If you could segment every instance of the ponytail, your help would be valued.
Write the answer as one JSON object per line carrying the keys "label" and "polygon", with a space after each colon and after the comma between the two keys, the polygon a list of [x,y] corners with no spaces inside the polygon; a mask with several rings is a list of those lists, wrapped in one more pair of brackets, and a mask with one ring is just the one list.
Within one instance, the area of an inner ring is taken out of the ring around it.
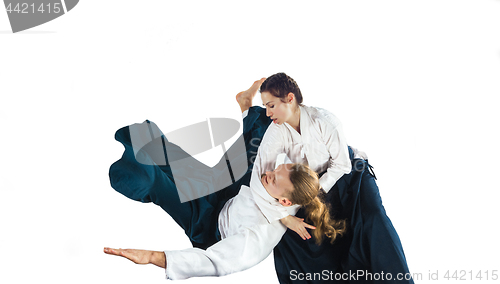
{"label": "ponytail", "polygon": [[315,172],[307,166],[300,164],[294,164],[290,169],[290,181],[292,182],[294,189],[288,193],[288,197],[292,203],[301,205],[305,207],[306,217],[308,222],[312,222],[316,228],[312,232],[317,244],[321,244],[325,235],[329,238],[332,244],[336,238],[343,235],[346,231],[346,220],[336,220],[330,217],[330,211],[328,207],[319,196],[321,191],[317,173]]}
{"label": "ponytail", "polygon": [[305,207],[306,215],[308,220],[313,223],[316,228],[312,232],[317,244],[321,244],[325,235],[330,239],[330,243],[333,243],[336,238],[343,235],[346,230],[346,224],[345,220],[335,220],[330,217],[330,211],[327,205],[317,196],[309,203]]}

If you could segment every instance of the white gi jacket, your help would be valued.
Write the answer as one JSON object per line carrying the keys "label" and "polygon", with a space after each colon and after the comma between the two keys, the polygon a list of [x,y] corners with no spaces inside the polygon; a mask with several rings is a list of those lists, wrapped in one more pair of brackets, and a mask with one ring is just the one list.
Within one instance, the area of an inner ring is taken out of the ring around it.
{"label": "white gi jacket", "polygon": [[[222,240],[205,250],[193,248],[177,251],[164,251],[166,258],[166,278],[174,280],[205,276],[220,276],[244,270],[254,266],[265,259],[279,242],[287,229],[278,219],[269,223],[264,214],[257,204],[250,188],[243,184],[238,195],[227,201],[220,213],[218,222]],[[260,192],[267,192],[260,180],[260,175],[256,174],[257,178],[252,174],[250,186]],[[297,206],[285,207],[278,203],[276,204],[291,215],[295,215],[298,210]],[[275,201],[268,193],[266,199]],[[265,210],[277,210],[272,207]]]}
{"label": "white gi jacket", "polygon": [[[332,113],[320,108],[304,106],[300,106],[300,134],[286,122],[281,125],[272,123],[265,132],[256,156],[251,181],[251,187],[254,199],[268,221],[270,223],[290,215],[287,208],[282,206],[262,188],[256,186],[252,188],[252,181],[260,179],[260,175],[275,168],[274,164],[278,155],[284,153],[290,158],[291,162],[306,164],[315,171],[319,173],[326,171],[320,179],[320,184],[327,193],[339,178],[351,171],[351,163],[347,144],[342,129],[340,121]],[[297,210],[299,206],[293,205]]]}
{"label": "white gi jacket", "polygon": [[318,172],[327,171],[320,180],[321,185],[327,192],[343,174],[351,172],[351,165],[347,145],[341,129],[340,121],[332,114],[325,110],[318,108],[301,106],[300,128],[301,135],[286,123],[282,125],[271,124],[264,135],[255,160],[250,183],[250,187],[242,186],[238,195],[228,201],[223,208],[219,215],[219,230],[221,234],[222,240],[205,250],[194,248],[177,251],[165,251],[166,259],[166,279],[185,279],[190,277],[209,276],[220,276],[248,269],[265,259],[279,242],[286,231],[286,227],[278,220],[289,215],[295,215],[299,208],[298,205],[284,207],[271,196],[266,191],[260,180],[261,174],[276,168],[278,155],[284,154],[291,159],[286,162],[302,163],[307,164],[314,170]]}

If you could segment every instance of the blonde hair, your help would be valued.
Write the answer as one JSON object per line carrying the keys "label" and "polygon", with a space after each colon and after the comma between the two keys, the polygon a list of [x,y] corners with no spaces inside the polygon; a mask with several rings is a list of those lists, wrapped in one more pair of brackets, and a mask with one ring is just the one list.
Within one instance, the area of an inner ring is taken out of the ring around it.
{"label": "blonde hair", "polygon": [[290,168],[290,181],[292,182],[294,189],[285,193],[286,197],[294,204],[298,204],[305,207],[306,217],[306,222],[312,222],[316,228],[312,232],[317,244],[321,244],[325,235],[330,239],[330,243],[333,243],[337,237],[343,235],[346,231],[346,220],[335,220],[330,215],[330,211],[328,207],[319,196],[321,192],[319,181],[318,174],[306,165],[298,164],[293,164]]}

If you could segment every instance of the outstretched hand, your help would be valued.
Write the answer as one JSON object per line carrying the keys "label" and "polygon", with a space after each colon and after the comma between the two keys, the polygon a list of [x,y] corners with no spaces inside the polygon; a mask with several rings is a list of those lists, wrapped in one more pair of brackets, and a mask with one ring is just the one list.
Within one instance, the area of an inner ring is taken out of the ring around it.
{"label": "outstretched hand", "polygon": [[316,229],[317,228],[313,226],[306,223],[305,223],[303,218],[299,218],[291,215],[288,215],[288,216],[281,219],[280,220],[286,227],[296,232],[302,239],[306,240],[312,238],[306,228],[312,229]]}
{"label": "outstretched hand", "polygon": [[164,252],[144,250],[134,249],[116,249],[105,247],[104,249],[104,253],[114,255],[120,256],[128,259],[137,264],[148,264],[150,263],[160,267],[165,268],[166,266],[166,260]]}

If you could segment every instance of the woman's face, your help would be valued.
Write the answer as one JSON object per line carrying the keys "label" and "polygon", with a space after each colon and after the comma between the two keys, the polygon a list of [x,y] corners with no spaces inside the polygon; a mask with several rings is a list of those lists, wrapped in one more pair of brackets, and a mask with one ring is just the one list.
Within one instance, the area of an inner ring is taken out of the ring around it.
{"label": "woman's face", "polygon": [[289,178],[290,174],[289,173],[293,164],[283,164],[279,166],[273,171],[264,173],[261,178],[261,181],[267,192],[279,202],[286,206],[291,206],[283,200],[288,198],[285,197],[286,192],[293,190],[293,185]]}
{"label": "woman's face", "polygon": [[273,123],[282,124],[290,121],[294,114],[294,110],[296,106],[294,101],[296,100],[291,92],[285,100],[287,102],[283,102],[280,98],[274,96],[268,92],[262,92],[261,96],[263,104],[266,108],[266,115],[272,119]]}

